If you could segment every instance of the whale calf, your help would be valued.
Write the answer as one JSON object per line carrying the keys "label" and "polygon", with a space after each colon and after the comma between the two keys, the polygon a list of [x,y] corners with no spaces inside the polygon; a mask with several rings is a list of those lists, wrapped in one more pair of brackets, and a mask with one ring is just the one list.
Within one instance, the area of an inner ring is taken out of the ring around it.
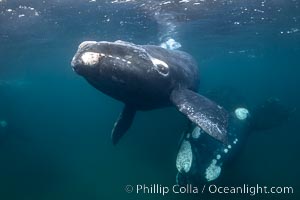
{"label": "whale calf", "polygon": [[112,141],[115,145],[130,127],[133,121],[136,111],[144,111],[166,107],[170,106],[174,106],[191,121],[203,129],[208,134],[214,138],[224,143],[227,143],[227,127],[228,115],[225,109],[203,96],[197,93],[197,89],[199,84],[199,69],[194,59],[188,54],[181,51],[165,49],[154,45],[139,45],[119,40],[114,42],[102,41],[98,42],[94,41],[86,41],[81,43],[71,62],[72,69],[78,74],[82,76],[93,86],[100,91],[125,104],[124,108],[114,126],[112,133]]}
{"label": "whale calf", "polygon": [[250,135],[253,133],[257,134],[258,133],[266,130],[270,130],[284,124],[292,115],[294,109],[282,104],[278,98],[270,98],[258,105],[249,109],[250,106],[240,107],[237,105],[245,103],[243,102],[236,103],[235,107],[229,104],[236,100],[231,100],[232,96],[237,97],[237,95],[231,95],[224,88],[223,93],[218,92],[221,100],[222,98],[223,104],[230,113],[229,115],[228,136],[228,143],[225,145],[214,140],[210,137],[199,127],[193,124],[183,133],[176,159],[176,167],[178,172],[176,178],[177,185],[184,185],[188,184],[197,185],[201,185],[218,179],[224,169],[231,167],[237,157],[239,157],[242,150],[246,145]]}

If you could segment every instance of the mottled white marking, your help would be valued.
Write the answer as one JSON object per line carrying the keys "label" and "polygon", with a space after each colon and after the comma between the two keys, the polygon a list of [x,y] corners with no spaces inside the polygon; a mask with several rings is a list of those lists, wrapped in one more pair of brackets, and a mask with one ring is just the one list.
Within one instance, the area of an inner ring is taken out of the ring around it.
{"label": "mottled white marking", "polygon": [[233,147],[230,145],[228,145],[228,149],[231,149]]}
{"label": "mottled white marking", "polygon": [[195,139],[198,139],[200,137],[201,133],[201,128],[197,126],[196,126],[193,131],[192,133],[192,137]]}
{"label": "mottled white marking", "polygon": [[126,59],[131,59],[133,57],[131,55],[127,55],[123,57]]}
{"label": "mottled white marking", "polygon": [[94,65],[98,63],[100,58],[101,57],[99,53],[91,52],[86,52],[82,54],[81,59],[83,63],[84,64],[90,66]]}
{"label": "mottled white marking", "polygon": [[193,156],[190,142],[185,140],[184,140],[181,145],[181,146],[177,155],[176,164],[177,170],[180,172],[185,172],[185,173],[189,172],[190,168],[191,168]]}
{"label": "mottled white marking", "polygon": [[131,62],[129,61],[126,62],[129,64],[131,64]]}
{"label": "mottled white marking", "polygon": [[237,137],[233,142],[233,144],[236,144],[238,141]]}
{"label": "mottled white marking", "polygon": [[245,108],[237,108],[235,111],[235,113],[236,117],[240,120],[245,120],[249,115],[249,111]]}
{"label": "mottled white marking", "polygon": [[226,147],[224,150],[224,153],[228,153],[228,149]]}
{"label": "mottled white marking", "polygon": [[112,55],[108,55],[109,58],[113,58],[113,56]]}
{"label": "mottled white marking", "polygon": [[164,5],[172,3],[170,2],[172,1],[168,1],[161,3]]}
{"label": "mottled white marking", "polygon": [[114,57],[118,60],[121,58],[118,57]]}
{"label": "mottled white marking", "polygon": [[111,2],[112,4],[115,3],[125,3],[133,1],[134,0],[115,0]]}
{"label": "mottled white marking", "polygon": [[213,159],[211,163],[208,168],[207,168],[205,173],[205,177],[207,180],[208,181],[212,181],[218,178],[221,172],[221,167],[216,165],[217,164],[217,160],[215,159]]}
{"label": "mottled white marking", "polygon": [[221,157],[221,155],[219,154],[215,157],[219,160]]}

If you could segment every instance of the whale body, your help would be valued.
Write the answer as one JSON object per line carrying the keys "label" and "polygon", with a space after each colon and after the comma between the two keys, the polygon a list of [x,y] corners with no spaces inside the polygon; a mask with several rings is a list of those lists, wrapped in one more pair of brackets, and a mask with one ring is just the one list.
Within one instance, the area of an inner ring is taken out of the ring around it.
{"label": "whale body", "polygon": [[166,107],[170,106],[174,106],[194,123],[202,128],[205,132],[221,142],[226,143],[227,137],[227,128],[228,115],[225,109],[203,96],[197,93],[197,89],[199,84],[199,69],[194,59],[188,54],[181,51],[165,49],[154,45],[138,45],[131,43],[118,40],[114,42],[100,41],[101,42],[89,41],[82,42],[72,60],[71,64],[74,71],[85,78],[90,84],[100,91],[124,103],[124,108],[113,128],[112,135],[113,144],[116,144],[119,140],[130,127],[134,118],[136,111],[144,111]]}

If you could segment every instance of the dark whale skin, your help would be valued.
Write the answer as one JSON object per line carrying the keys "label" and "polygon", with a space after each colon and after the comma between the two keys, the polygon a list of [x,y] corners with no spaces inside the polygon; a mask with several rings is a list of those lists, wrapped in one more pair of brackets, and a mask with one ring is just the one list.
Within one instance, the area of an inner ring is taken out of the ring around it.
{"label": "dark whale skin", "polygon": [[[137,45],[130,43],[119,41],[114,42],[100,42],[83,45],[77,52],[72,61],[72,65],[76,72],[84,77],[89,83],[102,92],[126,104],[134,106],[138,110],[149,110],[173,105],[170,101],[170,95],[173,90],[181,87],[189,89],[196,92],[198,87],[199,79],[199,72],[198,67],[194,59],[188,54],[184,52],[164,49],[160,47],[152,45]],[[99,59],[99,63],[92,67],[87,67],[80,63],[80,59],[84,52],[92,52],[101,53],[105,55]],[[162,61],[168,65],[167,75],[160,73],[159,68],[154,65],[152,59],[157,59]],[[125,63],[122,59],[126,60]]]}
{"label": "dark whale skin", "polygon": [[216,139],[225,143],[227,142],[227,128],[228,114],[223,108],[205,97],[197,93],[197,89],[199,84],[199,72],[198,67],[194,59],[187,53],[180,51],[169,50],[153,45],[138,45],[122,41],[109,42],[105,41],[96,42],[92,41],[87,41],[80,44],[78,49],[71,63],[74,71],[85,78],[90,84],[100,91],[125,104],[124,108],[116,122],[112,132],[112,140],[115,145],[130,127],[133,121],[136,111],[141,110],[145,111],[170,106],[174,106],[192,122],[199,126],[207,133]]}

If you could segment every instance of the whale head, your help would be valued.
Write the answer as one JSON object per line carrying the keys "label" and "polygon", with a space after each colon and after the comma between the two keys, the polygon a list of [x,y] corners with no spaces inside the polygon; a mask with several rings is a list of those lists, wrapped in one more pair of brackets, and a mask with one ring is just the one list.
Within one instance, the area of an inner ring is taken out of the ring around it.
{"label": "whale head", "polygon": [[82,42],[79,46],[78,50],[72,60],[71,64],[74,71],[80,75],[84,76],[86,78],[90,78],[90,76],[94,76],[106,78],[110,77],[112,81],[117,81],[122,82],[125,77],[137,78],[142,74],[154,72],[166,76],[168,73],[168,65],[164,61],[154,58],[148,53],[146,49],[132,43],[122,41],[118,40],[119,41],[112,42],[102,41],[98,42],[94,41],[88,41]]}
{"label": "whale head", "polygon": [[[167,54],[168,50],[159,47],[135,45],[135,44],[118,40],[114,42],[100,41],[101,42],[91,41],[85,41],[80,44],[77,51],[72,60],[71,64],[73,71],[86,79],[89,83],[102,92],[118,100],[129,103],[140,104],[147,101],[154,101],[161,102],[161,97],[169,101],[169,94],[170,94],[173,82],[170,81],[168,60],[167,62],[168,55],[159,57],[159,55]],[[150,48],[156,48],[154,50]]]}

